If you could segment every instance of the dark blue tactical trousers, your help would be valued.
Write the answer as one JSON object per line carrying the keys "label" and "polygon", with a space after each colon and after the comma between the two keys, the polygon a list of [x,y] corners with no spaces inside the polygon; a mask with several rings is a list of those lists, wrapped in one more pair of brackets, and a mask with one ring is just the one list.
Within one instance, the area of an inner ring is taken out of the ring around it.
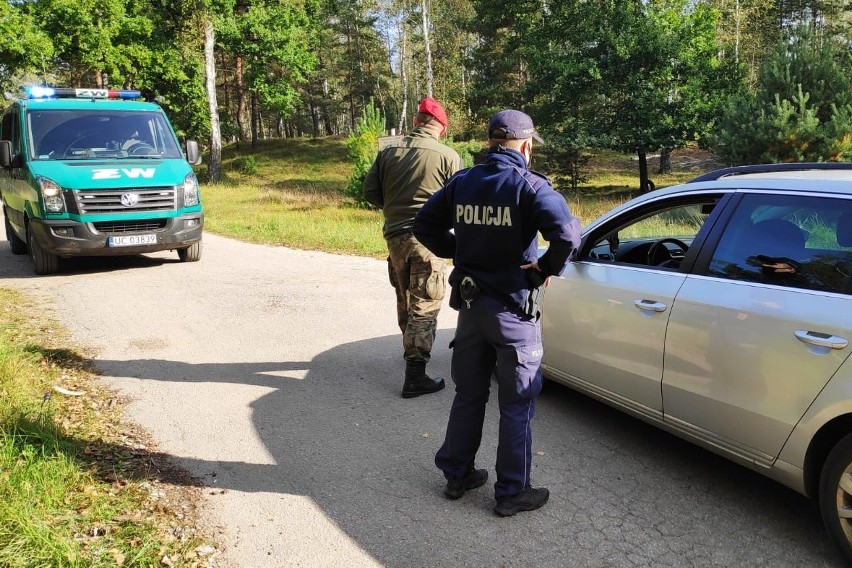
{"label": "dark blue tactical trousers", "polygon": [[468,308],[463,305],[459,312],[452,359],[452,378],[456,387],[444,443],[436,455],[435,462],[449,480],[463,478],[474,465],[475,457],[480,445],[485,412],[490,390],[492,372],[496,376],[500,414],[499,437],[496,466],[495,498],[514,495],[530,484],[531,452],[531,421],[534,415],[536,396],[541,392],[542,382],[540,367],[542,352],[540,324],[506,309],[503,302],[482,294]]}

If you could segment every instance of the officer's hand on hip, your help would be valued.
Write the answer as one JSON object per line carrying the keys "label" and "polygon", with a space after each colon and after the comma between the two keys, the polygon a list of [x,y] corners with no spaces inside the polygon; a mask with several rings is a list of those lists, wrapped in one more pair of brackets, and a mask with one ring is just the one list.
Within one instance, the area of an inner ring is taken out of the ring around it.
{"label": "officer's hand on hip", "polygon": [[550,277],[544,278],[542,274],[537,261],[532,263],[521,265],[520,268],[526,271],[533,270],[536,272],[527,275],[527,280],[536,288],[543,286],[548,288],[550,280]]}

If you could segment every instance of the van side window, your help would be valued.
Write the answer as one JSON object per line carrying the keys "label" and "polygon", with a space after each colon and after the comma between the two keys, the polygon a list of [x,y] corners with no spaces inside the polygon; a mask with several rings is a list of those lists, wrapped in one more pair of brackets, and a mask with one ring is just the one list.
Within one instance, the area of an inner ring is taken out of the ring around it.
{"label": "van side window", "polygon": [[0,124],[0,139],[11,141],[11,151],[13,156],[20,154],[21,148],[20,125],[17,119],[18,113],[18,109],[16,105],[14,105],[4,113]]}
{"label": "van side window", "polygon": [[852,200],[823,198],[762,195],[749,195],[744,198],[731,219],[709,265],[708,275],[737,280],[848,294],[852,294]]}
{"label": "van side window", "polygon": [[20,122],[18,119],[18,113],[14,111],[10,113],[12,117],[11,123],[10,138],[12,149],[12,155],[20,155],[22,150],[22,145],[20,127]]}
{"label": "van side window", "polygon": [[3,115],[0,124],[0,140],[8,140],[11,144],[11,153],[12,157],[20,155],[22,147],[20,132],[20,125],[18,119],[18,109],[17,105],[12,105]]}
{"label": "van side window", "polygon": [[0,122],[0,140],[11,140],[11,127],[13,120],[14,114],[11,109],[5,112],[2,117],[2,122]]}

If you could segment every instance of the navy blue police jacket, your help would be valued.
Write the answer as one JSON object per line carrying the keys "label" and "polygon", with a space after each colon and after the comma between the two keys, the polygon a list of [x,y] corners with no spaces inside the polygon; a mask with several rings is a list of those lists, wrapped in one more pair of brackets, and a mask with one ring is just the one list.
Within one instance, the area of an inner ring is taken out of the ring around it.
{"label": "navy blue police jacket", "polygon": [[[441,189],[432,195],[416,215],[413,230],[417,239],[438,257],[453,259],[454,268],[448,282],[455,288],[467,274],[471,276],[484,292],[523,309],[532,285],[525,271],[520,266],[538,261],[542,277],[560,274],[580,244],[580,222],[572,216],[564,198],[553,189],[547,177],[528,169],[525,158],[520,152],[500,146],[493,146],[487,155],[486,163],[462,170],[453,176]],[[545,254],[538,259],[538,232],[551,244]]]}

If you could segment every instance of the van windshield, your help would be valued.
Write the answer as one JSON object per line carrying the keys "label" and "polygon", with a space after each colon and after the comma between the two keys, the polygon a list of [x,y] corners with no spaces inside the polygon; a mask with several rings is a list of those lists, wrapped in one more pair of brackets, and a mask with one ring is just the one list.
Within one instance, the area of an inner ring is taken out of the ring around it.
{"label": "van windshield", "polygon": [[161,113],[145,111],[119,111],[70,109],[30,110],[27,116],[29,128],[31,158],[37,160],[100,159],[107,158],[182,158],[182,154],[172,132]]}

